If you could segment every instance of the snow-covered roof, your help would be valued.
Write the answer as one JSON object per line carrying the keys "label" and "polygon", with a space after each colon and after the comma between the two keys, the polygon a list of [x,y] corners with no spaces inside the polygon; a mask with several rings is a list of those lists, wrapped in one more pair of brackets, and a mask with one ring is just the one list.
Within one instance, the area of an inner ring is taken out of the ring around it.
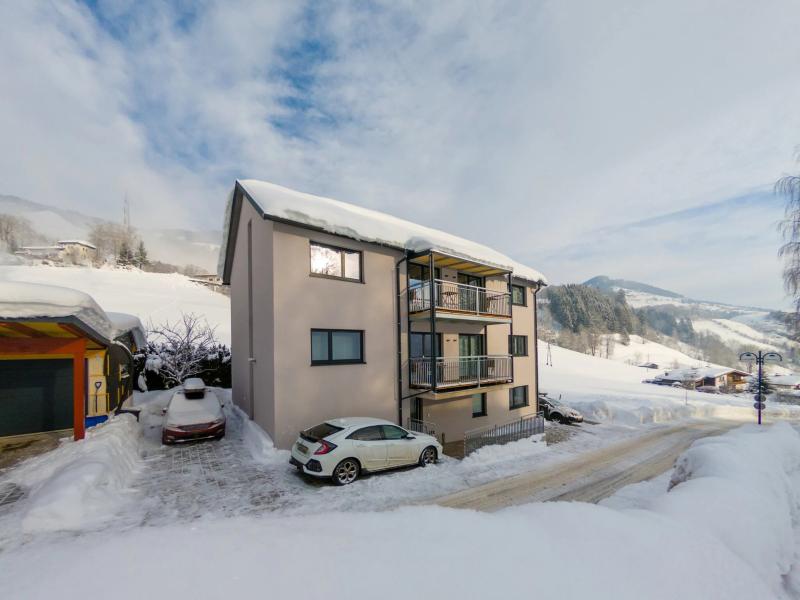
{"label": "snow-covered roof", "polygon": [[87,241],[83,240],[59,240],[56,244],[63,245],[81,245],[96,250],[96,246]]}
{"label": "snow-covered roof", "polygon": [[131,314],[114,312],[106,312],[107,316],[114,326],[115,330],[114,338],[130,332],[138,348],[144,348],[146,345],[146,338],[145,329],[139,318]]}
{"label": "snow-covered roof", "polygon": [[657,379],[683,381],[692,379],[697,380],[707,378],[716,378],[734,372],[747,375],[746,372],[731,368],[719,366],[706,366],[694,368],[680,368],[671,370],[662,375],[655,376]]}
{"label": "snow-covered roof", "polygon": [[0,282],[0,319],[44,318],[75,317],[107,340],[113,339],[115,330],[114,326],[100,306],[88,294],[69,288],[39,284],[15,282]]}
{"label": "snow-covered roof", "polygon": [[[513,271],[514,276],[535,283],[547,283],[546,279],[540,272],[509,257],[491,248],[439,230],[424,226],[377,211],[340,201],[297,191],[274,184],[256,180],[239,180],[239,184],[265,215],[316,228],[335,234],[366,242],[371,242],[412,251],[436,250],[462,258]],[[230,192],[226,212],[223,243],[220,251],[219,274],[223,276],[226,258],[234,192]]]}
{"label": "snow-covered roof", "polygon": [[137,317],[121,313],[106,313],[89,294],[70,288],[40,284],[17,282],[0,282],[0,319],[25,319],[74,317],[93,331],[107,342],[130,331],[139,347],[145,346],[146,342],[143,326]]}

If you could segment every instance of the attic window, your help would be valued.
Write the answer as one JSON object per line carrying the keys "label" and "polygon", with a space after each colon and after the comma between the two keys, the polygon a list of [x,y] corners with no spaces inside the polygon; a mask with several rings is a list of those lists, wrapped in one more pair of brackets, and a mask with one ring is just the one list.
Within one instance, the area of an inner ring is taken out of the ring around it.
{"label": "attic window", "polygon": [[362,253],[358,251],[312,242],[310,246],[310,271],[312,275],[317,276],[356,281],[362,281],[361,275],[362,267]]}

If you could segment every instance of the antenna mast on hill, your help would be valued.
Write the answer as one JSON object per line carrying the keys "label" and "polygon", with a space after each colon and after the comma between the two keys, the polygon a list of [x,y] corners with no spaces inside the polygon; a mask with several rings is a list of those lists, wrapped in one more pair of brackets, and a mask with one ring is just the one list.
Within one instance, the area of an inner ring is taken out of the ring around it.
{"label": "antenna mast on hill", "polygon": [[123,205],[123,224],[126,231],[130,231],[131,227],[130,226],[130,206],[127,191],[125,194]]}

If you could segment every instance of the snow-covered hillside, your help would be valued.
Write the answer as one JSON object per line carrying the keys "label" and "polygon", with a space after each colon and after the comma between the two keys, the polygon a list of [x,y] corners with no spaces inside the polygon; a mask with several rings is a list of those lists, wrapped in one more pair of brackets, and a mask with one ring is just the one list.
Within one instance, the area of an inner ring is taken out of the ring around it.
{"label": "snow-covered hillside", "polygon": [[[729,395],[711,394],[645,383],[641,380],[652,376],[653,371],[615,361],[583,354],[551,345],[552,366],[542,363],[540,367],[540,390],[555,398],[561,397],[563,402],[583,412],[587,418],[608,423],[636,424],[674,420],[679,418],[709,416],[730,419],[752,419],[754,414],[752,395],[746,394]],[[768,403],[767,418],[790,416],[800,416],[800,407]],[[540,341],[539,351],[541,358],[547,355],[547,344]]]}
{"label": "snow-covered hillside", "polygon": [[215,327],[218,340],[230,345],[230,305],[229,298],[191,281],[183,275],[147,273],[136,270],[105,268],[38,266],[0,266],[0,281],[12,281],[45,284],[76,289],[91,295],[105,311],[129,313],[139,317],[146,327],[176,320],[184,313],[193,313],[206,319],[210,326]]}
{"label": "snow-covered hillside", "polygon": [[[216,269],[221,240],[221,231],[193,231],[178,229],[142,228],[136,232],[145,243],[151,259],[180,266],[192,264],[213,273]],[[27,219],[38,233],[52,241],[71,238],[78,239],[88,239],[90,229],[101,220],[78,212],[34,202],[14,196],[0,195],[0,214],[9,214]]]}
{"label": "snow-covered hillside", "polygon": [[649,340],[637,335],[630,335],[628,345],[621,344],[621,334],[613,334],[615,342],[611,354],[607,358],[627,364],[637,366],[647,363],[655,363],[661,368],[667,368],[676,364],[681,365],[693,365],[702,363],[695,356],[690,354],[694,349],[685,344],[679,344],[682,349],[680,350]]}

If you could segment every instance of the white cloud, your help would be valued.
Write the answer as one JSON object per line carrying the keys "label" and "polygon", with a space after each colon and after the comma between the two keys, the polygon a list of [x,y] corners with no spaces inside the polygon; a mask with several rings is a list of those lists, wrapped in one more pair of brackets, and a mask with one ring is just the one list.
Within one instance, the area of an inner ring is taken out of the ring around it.
{"label": "white cloud", "polygon": [[[261,178],[374,207],[474,238],[538,265],[556,249],[594,235],[595,230],[720,200],[768,184],[792,167],[793,148],[800,142],[800,84],[794,75],[800,54],[800,38],[796,34],[800,6],[792,0],[678,0],[671,2],[485,2],[294,3],[210,2],[186,15],[155,2],[103,2],[101,22],[81,4],[6,3],[0,10],[0,72],[4,73],[0,98],[0,191],[65,204],[103,216],[114,216],[125,189],[134,197],[134,214],[144,226],[166,218],[205,228],[219,225],[224,193],[235,176]],[[603,271],[611,259],[644,276],[654,257],[639,258],[618,238],[618,255],[553,263],[552,279],[569,280]],[[320,40],[323,60],[305,65],[292,62],[291,50]],[[752,249],[774,263],[775,232],[764,232]],[[679,291],[698,296],[706,291],[700,279],[687,277]],[[284,100],[288,95],[303,106],[295,113]],[[297,68],[305,68],[303,86],[296,87]]]}

